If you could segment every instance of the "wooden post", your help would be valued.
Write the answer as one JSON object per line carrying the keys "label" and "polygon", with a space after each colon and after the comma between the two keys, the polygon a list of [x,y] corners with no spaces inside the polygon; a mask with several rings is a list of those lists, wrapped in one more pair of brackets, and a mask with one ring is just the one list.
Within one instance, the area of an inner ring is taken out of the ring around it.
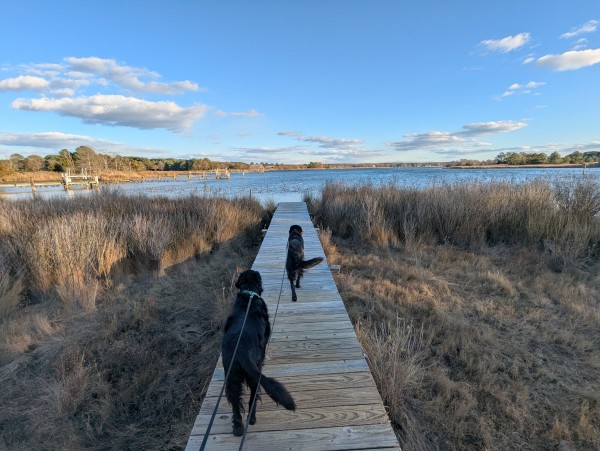
{"label": "wooden post", "polygon": [[30,177],[30,182],[33,195],[34,193],[35,195],[36,190],[35,181],[34,183],[33,177]]}

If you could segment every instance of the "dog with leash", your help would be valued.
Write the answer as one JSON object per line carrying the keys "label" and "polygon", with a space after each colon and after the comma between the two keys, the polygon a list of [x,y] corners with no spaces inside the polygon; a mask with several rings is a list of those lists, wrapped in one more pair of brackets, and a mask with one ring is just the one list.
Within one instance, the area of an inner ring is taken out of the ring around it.
{"label": "dog with leash", "polygon": [[[274,402],[288,410],[296,410],[296,405],[294,400],[283,384],[262,374],[262,368],[265,357],[266,348],[271,332],[267,305],[264,300],[260,297],[263,291],[261,274],[256,271],[248,270],[241,273],[235,285],[240,291],[236,297],[232,311],[225,324],[222,345],[222,355],[225,374],[229,374],[225,389],[227,398],[233,409],[233,434],[238,437],[244,434],[244,425],[242,421],[244,384],[250,388],[251,392],[248,415],[250,424],[256,424],[256,402],[252,405],[255,395],[257,402],[260,398],[257,394],[260,385]],[[234,352],[239,338],[238,352]]]}
{"label": "dog with leash", "polygon": [[304,270],[315,266],[323,261],[323,257],[317,257],[304,261],[304,241],[302,237],[303,231],[300,225],[292,225],[289,230],[288,245],[286,264],[286,268],[291,287],[292,295],[292,301],[296,303],[297,299],[296,288],[300,288],[300,281],[303,276]]}

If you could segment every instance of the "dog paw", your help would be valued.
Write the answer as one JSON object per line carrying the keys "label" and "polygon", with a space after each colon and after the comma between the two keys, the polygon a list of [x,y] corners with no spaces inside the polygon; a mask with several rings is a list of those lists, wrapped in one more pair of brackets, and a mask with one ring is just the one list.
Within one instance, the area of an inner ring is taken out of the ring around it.
{"label": "dog paw", "polygon": [[297,288],[301,288],[300,284],[296,284],[295,287]]}
{"label": "dog paw", "polygon": [[292,302],[296,302],[297,300],[296,296],[295,298],[294,296],[292,299]]}
{"label": "dog paw", "polygon": [[234,424],[233,427],[233,432],[234,436],[242,436],[244,432],[244,428],[243,424],[239,423],[241,424]]}
{"label": "dog paw", "polygon": [[249,420],[249,424],[252,425],[256,424],[256,416],[254,415],[252,415]]}

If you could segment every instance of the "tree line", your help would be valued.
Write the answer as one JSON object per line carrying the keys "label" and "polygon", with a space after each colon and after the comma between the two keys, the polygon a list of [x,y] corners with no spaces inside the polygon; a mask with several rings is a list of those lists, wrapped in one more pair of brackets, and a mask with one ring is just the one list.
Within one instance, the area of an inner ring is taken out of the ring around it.
{"label": "tree line", "polygon": [[556,164],[587,164],[600,162],[600,151],[592,151],[584,152],[576,151],[564,156],[555,151],[549,155],[545,153],[507,152],[503,152],[497,155],[495,159],[491,160],[482,161],[467,159],[463,159],[459,161],[450,162],[447,166],[468,166],[501,164],[518,166],[519,165]]}
{"label": "tree line", "polygon": [[[43,171],[64,172],[68,169],[77,170],[86,169],[93,172],[110,171],[206,171],[218,169],[234,169],[247,170],[258,165],[239,162],[219,162],[204,158],[200,159],[150,158],[131,156],[110,155],[95,152],[90,146],[78,146],[73,153],[66,149],[59,150],[58,154],[48,155],[44,157],[36,155],[23,156],[17,153],[11,154],[8,160],[0,160],[0,174],[8,175],[17,172],[34,172]],[[258,166],[265,164],[261,162]]]}

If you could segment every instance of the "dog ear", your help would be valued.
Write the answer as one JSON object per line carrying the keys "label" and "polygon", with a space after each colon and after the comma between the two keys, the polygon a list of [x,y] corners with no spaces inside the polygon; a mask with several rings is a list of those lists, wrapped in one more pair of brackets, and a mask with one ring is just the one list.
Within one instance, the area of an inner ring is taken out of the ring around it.
{"label": "dog ear", "polygon": [[260,295],[261,295],[263,291],[262,282],[262,278],[259,272],[255,271],[254,270],[255,276],[255,281],[254,279],[256,290],[256,292]]}
{"label": "dog ear", "polygon": [[246,271],[245,271],[240,274],[236,283],[235,282],[235,287],[239,289],[240,289],[246,278]]}

